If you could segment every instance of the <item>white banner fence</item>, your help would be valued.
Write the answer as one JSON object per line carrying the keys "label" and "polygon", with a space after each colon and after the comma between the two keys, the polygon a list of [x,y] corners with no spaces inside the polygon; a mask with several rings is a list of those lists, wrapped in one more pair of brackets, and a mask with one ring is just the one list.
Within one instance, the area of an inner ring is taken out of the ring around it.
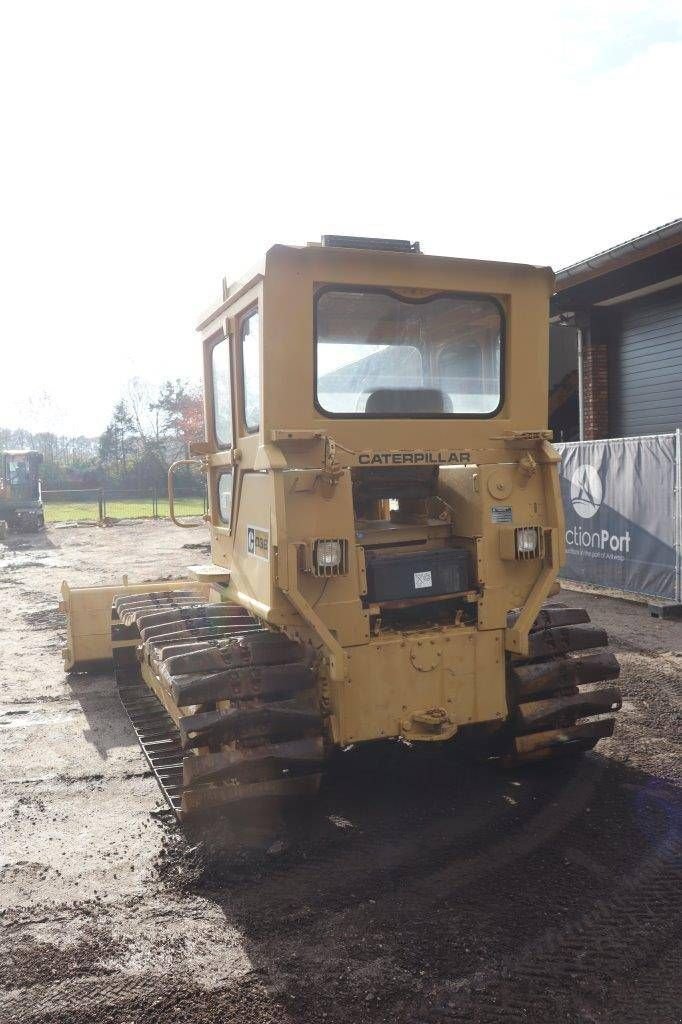
{"label": "white banner fence", "polygon": [[565,511],[567,562],[560,576],[566,580],[678,603],[682,601],[682,446],[679,428],[676,433],[556,444],[562,456],[561,483]]}

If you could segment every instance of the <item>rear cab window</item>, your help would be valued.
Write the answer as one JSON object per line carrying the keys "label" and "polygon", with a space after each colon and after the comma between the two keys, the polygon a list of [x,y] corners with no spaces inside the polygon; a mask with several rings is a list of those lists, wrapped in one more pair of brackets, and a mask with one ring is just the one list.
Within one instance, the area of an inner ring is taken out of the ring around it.
{"label": "rear cab window", "polygon": [[441,292],[424,298],[408,297],[386,289],[330,286],[320,289],[315,300],[316,407],[328,415],[372,417],[491,417],[500,410],[503,399],[503,351],[505,327],[504,313],[499,303],[492,296]]}

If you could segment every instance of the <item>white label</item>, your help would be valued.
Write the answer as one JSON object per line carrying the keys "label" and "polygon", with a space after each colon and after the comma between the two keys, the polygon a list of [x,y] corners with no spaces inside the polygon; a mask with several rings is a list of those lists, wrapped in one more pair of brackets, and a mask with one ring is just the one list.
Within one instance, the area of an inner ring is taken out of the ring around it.
{"label": "white label", "polygon": [[423,572],[418,572],[414,573],[414,583],[415,589],[428,588],[432,588],[432,575],[431,571],[425,571]]}
{"label": "white label", "polygon": [[512,506],[493,506],[491,509],[491,521],[494,523],[512,523]]}
{"label": "white label", "polygon": [[269,560],[269,530],[263,528],[247,525],[247,551],[249,555],[265,560]]}

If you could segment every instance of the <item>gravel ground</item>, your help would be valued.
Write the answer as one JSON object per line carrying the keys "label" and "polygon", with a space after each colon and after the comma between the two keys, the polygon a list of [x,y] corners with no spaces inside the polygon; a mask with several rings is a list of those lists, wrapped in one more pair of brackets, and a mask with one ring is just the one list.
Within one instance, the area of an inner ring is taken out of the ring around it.
{"label": "gravel ground", "polygon": [[115,582],[124,571],[139,580],[182,575],[187,565],[206,556],[185,546],[206,540],[202,528],[186,534],[165,523],[139,522],[110,528],[50,528],[43,536],[0,545],[0,957],[0,1021],[96,1024],[355,1022],[671,1022],[680,1020],[680,697],[682,674],[682,623],[655,620],[639,605],[570,592],[562,600],[587,607],[595,623],[608,628],[622,665],[624,704],[615,736],[574,766],[558,765],[509,774],[447,754],[422,757],[396,746],[349,754],[334,767],[318,803],[296,818],[256,822],[240,846],[229,836],[184,835],[161,810],[160,798],[117,699],[111,676],[65,677],[59,652],[65,634],[55,601],[61,578],[75,585]]}

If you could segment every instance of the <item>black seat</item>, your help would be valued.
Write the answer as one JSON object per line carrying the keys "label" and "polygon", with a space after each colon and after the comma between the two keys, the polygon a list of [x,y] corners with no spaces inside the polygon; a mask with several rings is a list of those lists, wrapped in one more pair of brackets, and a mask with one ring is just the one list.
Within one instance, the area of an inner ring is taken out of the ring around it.
{"label": "black seat", "polygon": [[366,414],[394,415],[425,414],[441,415],[452,412],[452,403],[449,395],[436,388],[381,388],[370,393],[367,399],[365,409]]}

